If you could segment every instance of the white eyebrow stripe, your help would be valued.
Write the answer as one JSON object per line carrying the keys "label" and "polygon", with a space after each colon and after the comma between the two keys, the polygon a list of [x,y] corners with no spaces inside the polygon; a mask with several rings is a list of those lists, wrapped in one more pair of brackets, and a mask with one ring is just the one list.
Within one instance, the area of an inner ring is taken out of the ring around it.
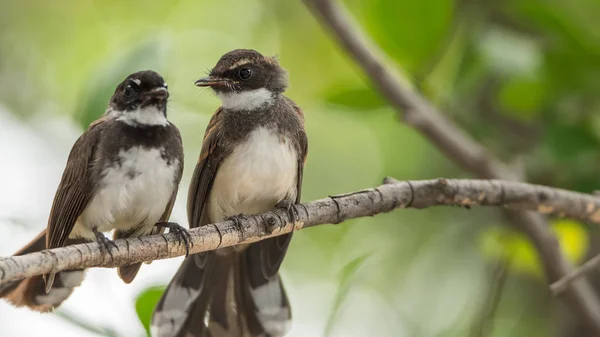
{"label": "white eyebrow stripe", "polygon": [[250,64],[251,62],[251,60],[247,59],[243,59],[236,62],[231,66],[227,69],[229,70],[234,69],[238,67],[243,65]]}
{"label": "white eyebrow stripe", "polygon": [[137,79],[130,79],[139,86],[141,85],[141,80]]}

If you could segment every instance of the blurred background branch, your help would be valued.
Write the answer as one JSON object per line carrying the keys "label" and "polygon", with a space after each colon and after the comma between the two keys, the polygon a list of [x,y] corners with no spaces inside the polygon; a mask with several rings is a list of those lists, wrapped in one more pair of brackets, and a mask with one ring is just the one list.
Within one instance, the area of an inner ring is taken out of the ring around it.
{"label": "blurred background branch", "polygon": [[[418,130],[459,166],[481,178],[514,180],[519,178],[510,169],[461,129],[449,120],[426,99],[407,85],[408,81],[396,77],[397,72],[383,58],[384,53],[362,32],[344,7],[336,0],[303,0],[306,4],[350,56],[360,65],[371,81],[381,93],[402,115],[405,122]],[[542,260],[548,284],[553,283],[571,272],[573,267],[561,253],[557,239],[549,229],[546,222],[540,215],[529,213],[507,211],[507,216],[513,224],[527,235],[536,247]],[[587,281],[579,279],[566,291],[565,296],[582,321],[596,335],[600,336],[600,303]]]}
{"label": "blurred background branch", "polygon": [[562,278],[551,284],[551,290],[554,295],[557,296],[563,293],[570,286],[572,282],[596,270],[600,265],[600,255],[597,255],[585,262],[580,266],[576,268],[568,274]]}

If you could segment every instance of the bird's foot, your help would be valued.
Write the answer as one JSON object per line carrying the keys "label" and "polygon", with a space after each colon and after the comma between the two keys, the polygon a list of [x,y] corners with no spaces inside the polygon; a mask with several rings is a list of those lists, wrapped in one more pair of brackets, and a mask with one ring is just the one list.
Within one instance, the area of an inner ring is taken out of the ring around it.
{"label": "bird's foot", "polygon": [[96,238],[96,242],[99,244],[101,252],[110,255],[112,259],[113,257],[112,250],[114,249],[118,250],[118,248],[114,241],[111,240],[106,237],[103,233],[98,231],[97,228],[95,228],[92,230]]}
{"label": "bird's foot", "polygon": [[288,214],[290,221],[294,224],[299,221],[299,210],[297,204],[289,200],[281,200],[276,206],[276,208],[285,209],[288,213]]}
{"label": "bird's foot", "polygon": [[176,223],[172,222],[160,222],[155,225],[158,227],[169,228],[169,233],[173,233],[177,235],[179,243],[184,245],[186,249],[186,258],[189,254],[189,250],[192,245],[192,239],[190,234],[188,230],[180,225]]}
{"label": "bird's foot", "polygon": [[242,222],[242,221],[247,219],[248,218],[246,214],[240,213],[239,214],[231,216],[224,217],[224,221],[233,221],[235,226],[239,229],[243,240],[244,232],[244,228]]}

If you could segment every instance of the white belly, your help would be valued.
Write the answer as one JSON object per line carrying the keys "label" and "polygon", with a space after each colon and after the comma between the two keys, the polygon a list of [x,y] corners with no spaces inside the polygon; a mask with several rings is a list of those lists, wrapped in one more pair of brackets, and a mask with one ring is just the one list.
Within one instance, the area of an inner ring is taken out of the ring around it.
{"label": "white belly", "polygon": [[137,235],[147,235],[163,214],[175,188],[175,173],[179,164],[176,160],[172,161],[170,167],[161,156],[161,149],[146,149],[142,147],[134,147],[120,153],[121,164],[105,169],[100,187],[80,217],[72,234],[93,239],[92,228],[97,228],[101,233],[115,229],[127,229],[140,226]]}
{"label": "white belly", "polygon": [[297,160],[297,152],[289,140],[283,140],[269,129],[261,127],[253,131],[246,141],[238,146],[220,165],[210,194],[207,208],[209,217],[212,222],[220,221],[225,217],[240,214],[238,213],[253,214],[264,212],[269,210],[286,197],[294,199],[296,192]]}

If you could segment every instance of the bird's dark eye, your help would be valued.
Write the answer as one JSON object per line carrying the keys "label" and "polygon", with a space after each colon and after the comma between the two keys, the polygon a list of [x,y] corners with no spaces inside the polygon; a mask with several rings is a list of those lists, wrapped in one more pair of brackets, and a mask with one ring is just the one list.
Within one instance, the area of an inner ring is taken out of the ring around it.
{"label": "bird's dark eye", "polygon": [[242,68],[241,70],[240,68],[239,75],[240,79],[245,80],[249,79],[251,77],[252,73],[251,69],[247,68]]}
{"label": "bird's dark eye", "polygon": [[126,97],[130,97],[133,96],[134,92],[134,90],[132,86],[130,85],[128,85],[125,87],[124,94]]}

